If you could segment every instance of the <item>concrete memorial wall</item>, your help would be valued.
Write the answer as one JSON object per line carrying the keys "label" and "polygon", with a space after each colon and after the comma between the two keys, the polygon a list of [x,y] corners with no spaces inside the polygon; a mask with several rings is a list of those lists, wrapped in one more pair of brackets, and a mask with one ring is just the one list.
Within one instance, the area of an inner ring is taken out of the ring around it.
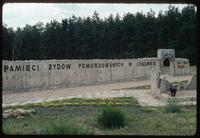
{"label": "concrete memorial wall", "polygon": [[159,70],[160,66],[160,59],[156,58],[142,58],[140,59],[124,59],[116,60],[118,59],[108,60],[102,60],[98,59],[88,60],[37,60],[15,61],[9,61],[3,60],[2,64],[3,92],[18,91],[30,90],[35,89],[39,90],[40,89],[54,88],[73,85],[94,84],[96,83],[117,81],[124,80],[128,80],[138,78],[150,78],[152,70]]}
{"label": "concrete memorial wall", "polygon": [[70,86],[81,85],[102,83],[118,81],[122,81],[140,78],[150,78],[152,74],[151,73],[157,71],[163,73],[163,63],[166,58],[168,58],[170,62],[170,70],[169,74],[173,76],[176,75],[187,75],[191,74],[189,60],[184,58],[175,58],[175,49],[158,49],[156,58],[149,58],[127,59],[114,59],[110,60],[106,59],[78,60],[35,60],[15,61],[11,61],[3,60],[2,70],[3,84],[3,92],[20,91],[26,91],[35,89],[40,90],[40,89],[57,88],[66,86]]}
{"label": "concrete memorial wall", "polygon": [[190,69],[190,64],[188,59],[184,58],[176,58],[175,61],[175,75],[187,75],[191,74]]}

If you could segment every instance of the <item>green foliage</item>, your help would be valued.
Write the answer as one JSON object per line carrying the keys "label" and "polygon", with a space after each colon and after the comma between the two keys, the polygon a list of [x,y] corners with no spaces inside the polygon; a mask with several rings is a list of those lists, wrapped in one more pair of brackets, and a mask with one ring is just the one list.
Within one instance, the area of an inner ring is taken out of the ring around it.
{"label": "green foliage", "polygon": [[92,17],[88,17],[84,18],[72,16],[72,17],[64,19],[60,22],[53,20],[45,25],[40,22],[32,26],[27,25],[23,28],[18,28],[15,32],[12,28],[8,28],[5,24],[3,27],[3,59],[9,60],[50,59],[95,59],[132,58],[151,57],[155,57],[158,48],[172,48],[176,50],[176,57],[182,57],[189,58],[192,65],[196,63],[196,32],[197,28],[196,17],[197,13],[194,6],[188,5],[182,9],[182,11],[175,7],[170,5],[168,11],[159,13],[158,17],[155,16],[155,12],[152,10],[145,15],[139,12],[135,14],[127,13],[121,18],[117,13],[116,16],[112,15],[104,19],[99,18],[99,14],[95,11]]}
{"label": "green foliage", "polygon": [[92,135],[93,133],[93,132],[88,130],[85,128],[83,128],[74,122],[73,122],[68,118],[59,118],[61,117],[57,118],[56,119],[49,122],[45,124],[43,131],[41,132],[42,134],[51,135]]}
{"label": "green foliage", "polygon": [[13,107],[8,107],[4,108],[4,110],[12,108],[19,108],[28,109],[32,107],[38,107],[36,106],[43,107],[48,107],[65,106],[84,106],[88,105],[97,106],[109,106],[107,105],[114,106],[133,106],[140,106],[140,105],[134,97],[119,97],[117,98],[111,98],[99,99],[101,98],[93,99],[75,98],[60,100],[45,102],[37,103],[33,103],[24,105],[20,105]]}
{"label": "green foliage", "polygon": [[180,81],[176,81],[172,82],[172,84],[177,85],[182,85],[188,83],[188,80],[184,80]]}
{"label": "green foliage", "polygon": [[120,109],[108,107],[104,109],[103,109],[102,113],[98,116],[98,123],[103,125],[103,127],[108,128],[117,128],[124,127],[125,123],[125,116],[123,112]]}
{"label": "green foliage", "polygon": [[180,113],[181,111],[181,105],[178,104],[174,102],[169,102],[164,108],[165,112],[168,113]]}

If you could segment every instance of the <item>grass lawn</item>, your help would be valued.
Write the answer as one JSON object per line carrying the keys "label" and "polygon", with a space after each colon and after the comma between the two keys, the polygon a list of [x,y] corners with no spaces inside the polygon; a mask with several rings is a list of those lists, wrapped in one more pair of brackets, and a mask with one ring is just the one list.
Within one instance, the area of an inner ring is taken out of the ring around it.
{"label": "grass lawn", "polygon": [[[134,98],[130,97],[123,98],[97,99],[72,99],[36,104],[30,104],[11,108],[35,109],[36,111],[33,117],[29,116],[24,116],[26,117],[20,119],[12,118],[3,119],[3,132],[6,134],[55,134],[59,132],[63,134],[69,134],[92,135],[194,135],[196,131],[196,106],[181,106],[179,112],[169,113],[171,112],[166,112],[165,107],[141,107]],[[102,127],[102,125],[98,123],[97,118],[101,113],[103,109],[108,106],[115,108],[117,108],[123,112],[125,116],[125,126],[122,128],[110,129]],[[12,107],[8,107],[5,109],[9,109]]]}

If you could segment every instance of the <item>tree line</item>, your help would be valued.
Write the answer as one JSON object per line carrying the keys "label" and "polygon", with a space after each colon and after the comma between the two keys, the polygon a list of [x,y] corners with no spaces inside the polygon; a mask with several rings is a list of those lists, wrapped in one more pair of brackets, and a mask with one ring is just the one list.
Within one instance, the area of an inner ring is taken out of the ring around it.
{"label": "tree line", "polygon": [[120,17],[119,14],[114,15],[110,14],[110,16],[103,19],[99,17],[99,13],[95,12],[91,17],[78,17],[74,16],[64,19],[60,22],[53,20],[46,24],[39,22],[34,25],[27,25],[22,28],[18,27],[16,30],[3,24],[3,60],[35,60],[58,59],[120,59],[150,57],[157,57],[157,49],[162,48],[170,49],[171,48],[175,49],[176,57],[184,57],[189,59],[192,64],[196,64],[196,47],[197,13],[195,7],[192,5],[187,5],[181,10],[177,7],[170,5],[167,11],[160,11],[157,16],[153,10],[150,10],[146,15],[141,12],[133,13],[127,13]]}

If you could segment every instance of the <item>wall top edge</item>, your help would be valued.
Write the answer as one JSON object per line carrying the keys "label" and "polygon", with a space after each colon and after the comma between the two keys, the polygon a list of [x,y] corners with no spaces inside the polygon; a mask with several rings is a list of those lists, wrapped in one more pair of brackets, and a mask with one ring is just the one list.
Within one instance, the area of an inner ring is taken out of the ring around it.
{"label": "wall top edge", "polygon": [[58,59],[44,60],[1,60],[4,62],[25,62],[23,61],[28,62],[34,61],[32,62],[39,61],[39,62],[44,61],[42,62],[46,61],[48,62],[49,61],[97,61],[95,60],[102,61],[107,61],[105,60],[109,61],[120,60],[118,61],[123,60],[159,60],[159,58],[135,58],[131,59],[60,59],[56,60]]}
{"label": "wall top edge", "polygon": [[189,61],[189,59],[185,58],[174,58],[177,60],[185,60]]}

